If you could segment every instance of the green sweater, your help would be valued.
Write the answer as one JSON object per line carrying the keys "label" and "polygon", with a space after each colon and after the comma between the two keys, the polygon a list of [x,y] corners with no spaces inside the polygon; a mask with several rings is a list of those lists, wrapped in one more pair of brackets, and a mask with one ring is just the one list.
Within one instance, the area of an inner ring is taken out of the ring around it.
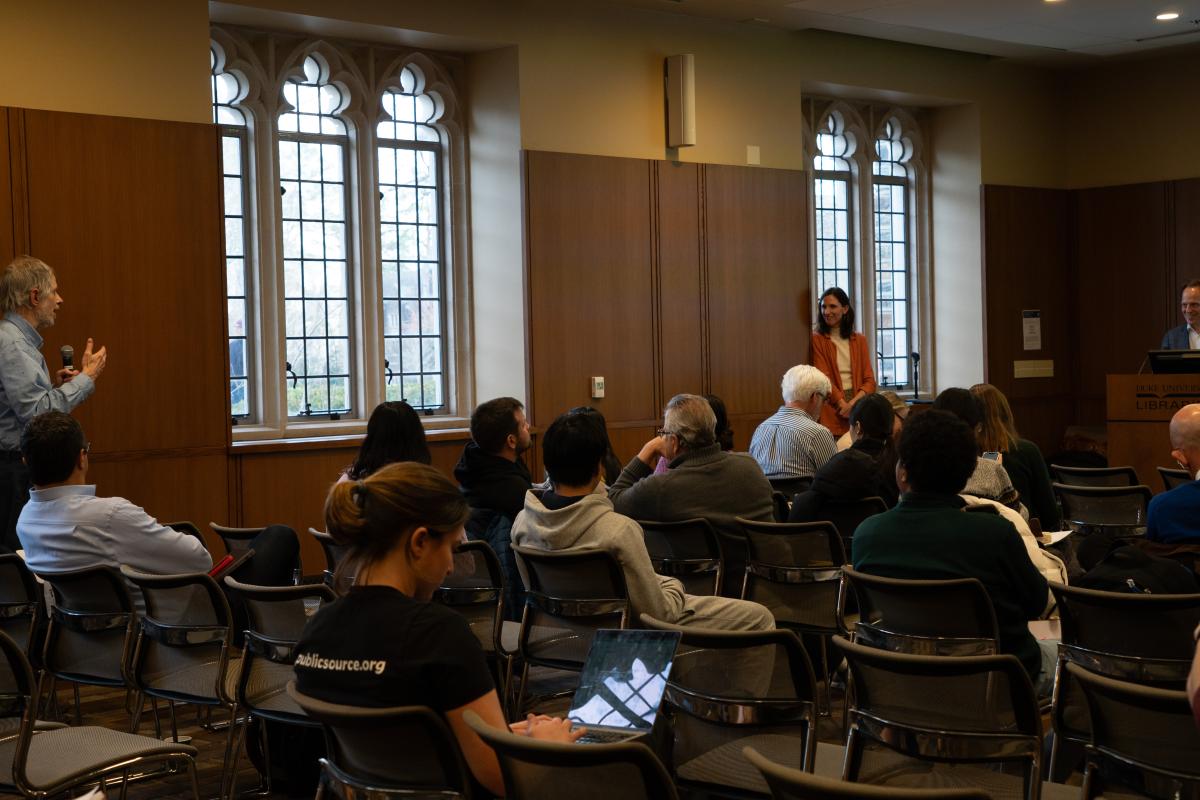
{"label": "green sweater", "polygon": [[1001,652],[1016,655],[1035,681],[1040,673],[1040,650],[1026,623],[1038,617],[1045,606],[1048,586],[1027,553],[1015,528],[1000,516],[962,511],[963,503],[956,495],[906,493],[896,508],[863,521],[852,538],[853,568],[866,573],[901,579],[945,579],[972,577],[979,579],[989,593],[998,621]]}

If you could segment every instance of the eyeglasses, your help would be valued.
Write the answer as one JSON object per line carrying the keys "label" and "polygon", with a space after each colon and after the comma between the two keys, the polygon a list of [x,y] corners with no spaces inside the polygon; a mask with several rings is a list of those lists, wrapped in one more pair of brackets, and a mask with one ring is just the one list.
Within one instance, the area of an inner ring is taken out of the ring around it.
{"label": "eyeglasses", "polygon": [[90,442],[85,442],[84,446],[83,451],[86,455],[90,453]]}

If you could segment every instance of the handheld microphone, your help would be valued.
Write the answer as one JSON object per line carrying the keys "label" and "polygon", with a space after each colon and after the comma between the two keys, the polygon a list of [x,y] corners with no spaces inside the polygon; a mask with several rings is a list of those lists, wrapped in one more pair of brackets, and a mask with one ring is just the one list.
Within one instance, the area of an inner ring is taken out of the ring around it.
{"label": "handheld microphone", "polygon": [[73,369],[73,356],[74,354],[73,347],[69,345],[63,345],[60,349],[60,353],[62,361],[62,365],[64,369]]}

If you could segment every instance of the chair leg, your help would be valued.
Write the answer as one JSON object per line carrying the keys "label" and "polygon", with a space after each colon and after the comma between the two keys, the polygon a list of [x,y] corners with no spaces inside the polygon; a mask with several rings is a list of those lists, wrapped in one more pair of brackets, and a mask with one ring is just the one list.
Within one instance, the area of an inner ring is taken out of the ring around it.
{"label": "chair leg", "polygon": [[200,800],[200,794],[197,773],[197,769],[194,758],[190,756],[185,756],[192,790],[193,800]]}
{"label": "chair leg", "polygon": [[[237,728],[237,707],[235,703],[230,709],[229,727],[226,737],[226,743],[223,764],[229,764],[231,759],[233,739]],[[221,797],[230,797],[225,790],[226,781],[223,774],[221,784]]]}
{"label": "chair leg", "polygon": [[122,779],[120,796],[120,800],[127,800],[127,792],[129,780],[129,771],[127,768],[122,771]]}
{"label": "chair leg", "polygon": [[78,683],[73,682],[72,684],[75,710],[76,724],[81,727],[82,724],[82,720],[79,685]]}
{"label": "chair leg", "polygon": [[170,716],[171,730],[171,741],[175,743],[179,743],[175,706],[175,702],[172,700],[168,700],[168,707]]}
{"label": "chair leg", "polygon": [[1042,787],[1041,758],[1041,752],[1034,754],[1026,767],[1025,776],[1025,794],[1026,800],[1040,800]]}
{"label": "chair leg", "polygon": [[524,698],[529,670],[529,665],[526,661],[523,665],[520,683],[513,711],[514,717],[519,717],[522,711]]}
{"label": "chair leg", "polygon": [[160,716],[156,698],[152,696],[151,699],[151,708],[154,721],[155,737],[161,739],[163,738],[162,733]]}
{"label": "chair leg", "polygon": [[842,780],[849,782],[856,782],[861,771],[863,752],[863,744],[857,726],[852,725],[847,737]]}

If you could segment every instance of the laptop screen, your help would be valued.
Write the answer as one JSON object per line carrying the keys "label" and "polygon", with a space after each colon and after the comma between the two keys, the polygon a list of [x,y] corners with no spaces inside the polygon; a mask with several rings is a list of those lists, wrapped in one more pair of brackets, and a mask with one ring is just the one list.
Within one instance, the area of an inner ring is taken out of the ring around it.
{"label": "laptop screen", "polygon": [[595,633],[568,716],[571,721],[584,725],[644,731],[651,729],[663,696],[674,656],[680,637],[678,632],[641,630],[600,630]]}

